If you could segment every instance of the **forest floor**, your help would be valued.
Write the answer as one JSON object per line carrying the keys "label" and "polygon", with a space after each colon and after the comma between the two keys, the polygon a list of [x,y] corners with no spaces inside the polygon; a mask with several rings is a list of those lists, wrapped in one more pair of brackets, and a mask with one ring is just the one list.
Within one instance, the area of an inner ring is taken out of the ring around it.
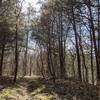
{"label": "forest floor", "polygon": [[97,97],[97,88],[94,86],[89,84],[81,83],[77,81],[69,79],[65,80],[60,80],[62,79],[57,80],[55,85],[51,82],[53,81],[47,80],[49,81],[42,79],[44,78],[34,77],[30,77],[20,78],[18,79],[16,84],[13,84],[12,80],[11,82],[11,78],[3,77],[4,78],[0,78],[0,100],[98,100]]}

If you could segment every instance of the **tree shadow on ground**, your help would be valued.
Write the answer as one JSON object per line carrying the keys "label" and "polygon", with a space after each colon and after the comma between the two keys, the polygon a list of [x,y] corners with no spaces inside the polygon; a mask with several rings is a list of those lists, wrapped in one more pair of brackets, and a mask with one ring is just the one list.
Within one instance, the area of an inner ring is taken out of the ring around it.
{"label": "tree shadow on ground", "polygon": [[[2,88],[0,90],[1,91],[5,89],[5,94],[7,94],[8,96],[9,90],[10,92],[14,92],[10,90],[13,90],[14,90],[15,94],[19,94],[23,97],[24,93],[23,95],[23,88],[25,91],[25,88],[27,93],[24,95],[27,95],[31,98],[27,100],[98,100],[97,97],[97,90],[96,86],[90,85],[92,84],[86,84],[85,82],[85,84],[75,80],[76,81],[72,80],[64,80],[60,79],[56,80],[56,82],[57,83],[53,84],[52,80],[46,80],[42,78],[18,78],[16,85],[15,83],[14,85],[12,77],[8,78],[10,77],[0,77],[0,85]],[[8,87],[8,92],[6,92],[6,90]],[[12,94],[14,93],[10,93]],[[1,98],[0,100],[2,100]],[[38,99],[39,98],[41,99]]]}
{"label": "tree shadow on ground", "polygon": [[46,80],[39,78],[41,79],[38,79],[29,83],[27,89],[28,93],[32,94],[31,96],[33,97],[39,94],[46,95],[44,94],[49,95],[56,95],[56,98],[59,97],[60,99],[53,99],[55,98],[47,99],[48,100],[98,100],[97,95],[97,88],[95,86],[88,84],[81,83],[77,81],[60,80],[57,80],[55,84],[53,84],[50,80],[46,81]]}
{"label": "tree shadow on ground", "polygon": [[6,88],[10,87],[15,88],[13,87],[17,88],[18,87],[17,84],[14,84],[12,77],[0,77],[0,91],[1,91]]}
{"label": "tree shadow on ground", "polygon": [[2,89],[11,88],[20,88],[20,86],[23,86],[23,88],[26,84],[27,82],[28,84],[29,80],[28,78],[18,78],[16,83],[14,83],[13,78],[13,77],[2,76],[1,78],[0,76],[0,91],[4,90]]}

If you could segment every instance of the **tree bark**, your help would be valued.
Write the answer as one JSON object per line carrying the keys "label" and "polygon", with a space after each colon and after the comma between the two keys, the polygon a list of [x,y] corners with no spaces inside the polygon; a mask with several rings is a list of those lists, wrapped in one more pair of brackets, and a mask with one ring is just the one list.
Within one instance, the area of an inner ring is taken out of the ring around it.
{"label": "tree bark", "polygon": [[3,63],[4,55],[5,47],[5,43],[3,43],[2,46],[1,50],[1,54],[0,67],[0,76],[2,76]]}
{"label": "tree bark", "polygon": [[18,26],[16,22],[16,31],[15,36],[16,34],[15,41],[15,65],[14,78],[14,82],[16,82],[18,70]]}
{"label": "tree bark", "polygon": [[80,81],[82,81],[81,68],[81,62],[80,57],[79,50],[78,46],[79,48],[78,43],[78,39],[79,41],[78,36],[78,35],[77,31],[75,18],[73,4],[72,7],[72,23],[73,21],[72,25],[73,23],[73,28],[75,35],[76,48],[77,57],[78,69],[78,77]]}

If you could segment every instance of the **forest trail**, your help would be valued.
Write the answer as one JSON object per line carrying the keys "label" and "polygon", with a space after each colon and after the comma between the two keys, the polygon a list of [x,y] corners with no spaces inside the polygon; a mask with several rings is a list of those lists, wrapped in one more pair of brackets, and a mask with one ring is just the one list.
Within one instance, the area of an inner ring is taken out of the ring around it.
{"label": "forest trail", "polygon": [[97,97],[97,90],[95,86],[88,84],[80,83],[80,82],[69,79],[67,80],[57,80],[56,84],[54,85],[51,80],[45,80],[41,78],[37,77],[24,77],[26,78],[22,78],[18,79],[18,80],[16,84],[13,84],[13,82],[11,82],[11,78],[0,78],[0,100],[98,100]]}
{"label": "forest trail", "polygon": [[18,80],[16,84],[13,84],[12,80],[11,82],[11,78],[8,78],[4,77],[0,79],[0,89],[1,87],[0,92],[0,100],[52,100],[50,99],[55,100],[59,100],[59,99],[55,93],[51,94],[49,89],[45,86],[45,84],[41,83],[44,81],[40,79],[42,78],[34,77],[29,78],[31,77],[22,78],[18,79]]}

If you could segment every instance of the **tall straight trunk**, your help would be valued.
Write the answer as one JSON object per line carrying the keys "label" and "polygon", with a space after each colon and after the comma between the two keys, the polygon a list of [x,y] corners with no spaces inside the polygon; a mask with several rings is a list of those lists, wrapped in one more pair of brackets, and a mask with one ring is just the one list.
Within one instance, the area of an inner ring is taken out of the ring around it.
{"label": "tall straight trunk", "polygon": [[48,54],[49,58],[50,66],[51,69],[53,81],[55,84],[55,71],[53,61],[52,56],[51,47],[52,43],[51,45],[50,33],[49,35],[48,39],[49,37],[49,42],[48,46],[49,52],[48,51],[49,55]]}
{"label": "tall straight trunk", "polygon": [[100,0],[98,0],[98,63],[100,66]]}
{"label": "tall straight trunk", "polygon": [[79,41],[78,36],[76,25],[75,17],[74,13],[74,9],[72,5],[72,23],[73,21],[72,25],[73,23],[73,28],[75,35],[76,48],[77,57],[78,69],[78,77],[80,81],[82,81],[81,68],[81,62],[79,49],[78,44],[78,39]]}
{"label": "tall straight trunk", "polygon": [[42,54],[42,47],[41,49],[40,55],[41,65],[41,71],[43,78],[45,78],[44,71],[44,66]]}
{"label": "tall straight trunk", "polygon": [[98,87],[98,100],[100,100],[100,5],[100,0],[98,0],[98,16],[97,14],[98,18],[98,27],[97,25],[98,29],[98,66],[96,67],[99,67],[97,70],[99,70],[97,74],[99,74],[98,77],[97,85]]}
{"label": "tall straight trunk", "polygon": [[93,59],[94,59],[93,56],[93,39],[92,34],[90,29],[90,35],[91,47],[91,70],[92,82],[94,85],[94,72]]}
{"label": "tall straight trunk", "polygon": [[48,27],[48,38],[47,51],[47,57],[48,69],[50,73],[50,74],[53,78],[55,81],[55,77],[54,79],[55,76],[55,73],[53,67],[51,55],[51,44],[50,31],[50,27]]}
{"label": "tall straight trunk", "polygon": [[32,56],[30,56],[30,69],[29,76],[33,75],[32,74]]}
{"label": "tall straight trunk", "polygon": [[[53,59],[52,58],[51,50],[50,50],[50,54],[49,57],[50,57],[51,69],[52,69],[52,78],[53,78],[53,82],[55,83],[55,78],[57,77],[55,76],[55,69],[54,69]],[[50,49],[50,48],[49,48]]]}
{"label": "tall straight trunk", "polygon": [[39,62],[39,56],[37,56],[36,63],[38,70],[39,76],[41,74],[41,70]]}
{"label": "tall straight trunk", "polygon": [[16,19],[16,23],[15,30],[16,28],[15,33],[15,64],[14,77],[13,81],[16,82],[18,71],[18,66],[19,66],[18,62],[19,64],[18,59],[18,55],[19,57],[18,52],[19,54],[18,49],[18,28],[19,20],[18,20],[20,16],[22,8],[22,4],[24,0],[22,0],[21,4],[21,8],[20,8],[19,12],[17,12],[18,6],[18,2],[16,0],[16,6],[15,4],[16,9],[15,10]]}
{"label": "tall straight trunk", "polygon": [[2,46],[1,50],[1,54],[0,65],[0,76],[2,76],[2,71],[3,63],[4,55],[5,47],[5,43],[3,43]]}
{"label": "tall straight trunk", "polygon": [[28,39],[29,35],[28,37],[28,31],[26,34],[26,45],[25,56],[25,60],[24,64],[25,62],[24,67],[24,76],[27,75],[27,59],[28,47]]}
{"label": "tall straight trunk", "polygon": [[47,57],[48,61],[47,59],[48,64],[48,68],[51,75],[53,79],[54,84],[55,82],[55,72],[53,64],[52,56],[51,47],[51,40],[50,35],[51,31],[50,33],[50,28],[49,26],[48,34],[48,38],[47,51]]}
{"label": "tall straight trunk", "polygon": [[50,64],[50,60],[49,55],[50,51],[49,53],[49,47],[47,45],[47,65],[49,72],[51,76],[53,75]]}
{"label": "tall straight trunk", "polygon": [[70,50],[71,58],[71,63],[73,75],[74,79],[75,77],[75,65],[74,64],[75,60],[75,56]]}
{"label": "tall straight trunk", "polygon": [[90,21],[90,28],[93,36],[93,40],[95,52],[96,63],[97,71],[97,79],[100,80],[100,65],[98,61],[98,52],[96,39],[95,28],[94,27],[93,18],[91,6],[91,1],[89,0],[88,4],[89,3],[88,5],[87,3],[88,11],[89,9]]}
{"label": "tall straight trunk", "polygon": [[85,70],[83,66],[82,67],[82,72],[83,78],[82,76],[83,80],[82,78],[83,82],[87,81],[85,79]]}
{"label": "tall straight trunk", "polygon": [[53,66],[54,68],[52,61],[51,55],[50,52],[51,54],[50,47],[47,47],[47,62],[49,71],[51,76],[52,76],[54,84],[55,82],[55,72]]}
{"label": "tall straight trunk", "polygon": [[58,30],[59,34],[58,38],[59,44],[59,53],[60,67],[60,72],[61,70],[60,75],[61,73],[60,77],[63,78],[67,77],[66,76],[65,73],[66,75],[65,64],[65,60],[64,51],[65,47],[64,49],[64,45],[63,41],[64,43],[63,38],[63,20],[62,22],[63,18],[62,12],[61,10],[59,17],[59,32]]}
{"label": "tall straight trunk", "polygon": [[[82,38],[81,34],[82,36],[81,31],[81,27],[80,30],[80,35],[79,39],[80,49],[82,54],[83,62],[82,60],[83,64],[83,65],[85,69],[85,77],[86,75],[85,79],[86,77],[86,82],[88,82],[88,70],[86,64],[85,57],[82,45],[82,41],[81,38]],[[83,70],[84,70],[84,69],[83,68]]]}
{"label": "tall straight trunk", "polygon": [[15,65],[14,78],[14,82],[16,82],[18,70],[18,26],[16,22],[16,31],[15,36],[16,34],[15,39]]}
{"label": "tall straight trunk", "polygon": [[[50,41],[49,40],[50,46],[49,44],[50,48],[50,54],[51,64],[53,75],[53,80],[55,84],[55,77],[56,79],[55,72],[54,63],[53,56],[54,56],[52,51],[54,50],[53,46],[54,48],[54,37],[53,39],[49,39]],[[53,21],[54,16],[52,15],[51,27],[50,34],[52,36],[54,35],[53,31],[54,33],[54,21],[53,23],[54,19]],[[52,13],[53,15],[53,10]],[[53,7],[53,6],[52,5],[52,7]]]}
{"label": "tall straight trunk", "polygon": [[[25,36],[26,39],[25,41],[26,43],[25,47],[26,45],[25,50],[25,64],[24,75],[27,75],[27,69],[28,71],[27,67],[28,68],[27,62],[28,64],[28,49],[29,37],[29,32],[30,32],[28,28],[25,35],[26,37]],[[30,24],[30,10],[28,9],[29,10],[27,14],[28,18],[27,25],[28,23],[28,27],[30,27],[29,22]]]}
{"label": "tall straight trunk", "polygon": [[2,5],[2,0],[0,0],[0,8]]}

